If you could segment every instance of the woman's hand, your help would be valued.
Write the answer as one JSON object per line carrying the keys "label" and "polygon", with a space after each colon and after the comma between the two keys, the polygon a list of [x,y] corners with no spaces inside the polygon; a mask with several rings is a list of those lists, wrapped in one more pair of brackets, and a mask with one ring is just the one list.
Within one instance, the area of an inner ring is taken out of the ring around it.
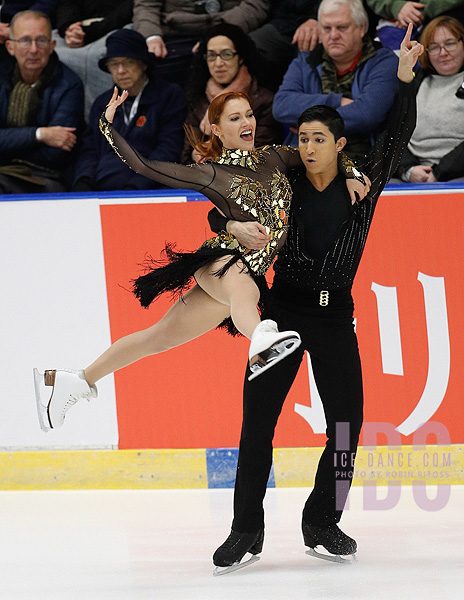
{"label": "woman's hand", "polygon": [[411,172],[409,181],[412,183],[425,183],[430,182],[430,175],[433,176],[432,167],[423,165],[418,165],[413,168]]}
{"label": "woman's hand", "polygon": [[417,41],[411,41],[411,36],[413,27],[413,23],[409,23],[406,33],[400,47],[400,53],[398,69],[398,78],[403,82],[408,83],[412,81],[414,76],[413,70],[418,58],[424,51],[424,47]]}
{"label": "woman's hand", "polygon": [[355,204],[358,199],[360,201],[365,198],[370,190],[371,182],[369,178],[363,173],[365,184],[356,179],[347,179],[346,183],[351,200],[352,204]]}
{"label": "woman's hand", "polygon": [[105,112],[105,116],[108,122],[112,123],[117,107],[123,103],[127,99],[128,95],[127,89],[126,91],[125,89],[119,97],[118,93],[118,89],[115,85],[114,90],[112,97],[107,105],[106,111]]}

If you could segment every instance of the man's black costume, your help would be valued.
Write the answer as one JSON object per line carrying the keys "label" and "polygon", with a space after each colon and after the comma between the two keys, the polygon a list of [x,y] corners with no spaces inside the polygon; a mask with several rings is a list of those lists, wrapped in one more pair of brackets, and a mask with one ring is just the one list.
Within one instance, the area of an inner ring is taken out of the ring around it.
{"label": "man's black costume", "polygon": [[[244,386],[243,422],[235,487],[233,532],[259,534],[264,528],[263,501],[272,462],[272,442],[275,428],[283,403],[296,375],[305,351],[309,353],[315,380],[324,408],[327,425],[327,443],[318,466],[314,487],[303,509],[303,523],[326,529],[340,520],[351,482],[351,472],[363,418],[363,399],[361,365],[353,320],[352,284],[360,261],[378,198],[396,168],[415,126],[415,101],[411,85],[400,82],[398,94],[385,130],[360,168],[372,180],[371,191],[364,200],[352,206],[344,179],[337,175],[325,190],[319,192],[311,185],[303,168],[290,178],[294,194],[288,239],[278,255],[271,294],[273,301],[272,313],[264,316],[276,319],[280,326],[298,331],[302,339],[301,348],[266,373],[248,383],[248,369]],[[214,208],[209,217],[212,228],[217,231],[225,226],[224,220]],[[349,457],[346,469],[340,468],[342,452]],[[337,440],[337,424],[350,424],[341,426]]]}

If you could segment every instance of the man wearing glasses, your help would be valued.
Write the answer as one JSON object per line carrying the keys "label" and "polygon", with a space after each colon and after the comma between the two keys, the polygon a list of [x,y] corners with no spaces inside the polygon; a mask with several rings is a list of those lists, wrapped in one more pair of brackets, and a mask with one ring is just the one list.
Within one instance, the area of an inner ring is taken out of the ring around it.
{"label": "man wearing glasses", "polygon": [[0,74],[0,193],[59,192],[65,190],[66,172],[72,160],[72,152],[76,142],[76,135],[83,124],[83,86],[78,76],[59,61],[54,51],[54,43],[51,39],[51,26],[47,15],[34,11],[24,11],[16,14],[11,22],[6,48],[13,59],[7,65],[3,64]]}

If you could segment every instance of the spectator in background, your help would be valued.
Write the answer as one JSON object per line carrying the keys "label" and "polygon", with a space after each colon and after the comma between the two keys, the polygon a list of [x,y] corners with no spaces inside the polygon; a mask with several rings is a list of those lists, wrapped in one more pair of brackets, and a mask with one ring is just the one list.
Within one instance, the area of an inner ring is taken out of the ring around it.
{"label": "spectator in background", "polygon": [[[294,127],[298,117],[306,108],[320,104],[335,108],[344,119],[349,142],[346,147],[346,153],[356,160],[363,156],[371,147],[374,135],[388,116],[397,88],[396,75],[398,60],[391,49],[377,48],[367,34],[368,19],[361,0],[321,0],[318,16],[321,44],[311,53],[303,52],[292,61],[274,100],[273,110],[274,116],[279,122]],[[297,133],[292,129],[284,142],[289,145],[298,145]]]}
{"label": "spectator in background", "polygon": [[134,10],[133,21],[135,29],[145,37],[149,51],[163,60],[159,67],[159,73],[165,79],[183,84],[188,78],[189,67],[192,61],[192,50],[200,38],[210,27],[224,22],[240,26],[246,34],[255,29],[265,22],[269,15],[272,0],[197,0],[190,2],[183,0],[134,0]]}
{"label": "spectator in background", "polygon": [[407,148],[404,153],[398,169],[398,175],[402,181],[417,183],[432,183],[437,181],[464,180],[464,44],[464,25],[452,17],[440,16],[430,22],[424,30],[420,40],[426,51],[419,59],[421,67],[413,82],[417,95],[417,124]]}
{"label": "spectator in background", "polygon": [[9,24],[15,14],[27,10],[32,10],[41,12],[47,15],[53,23],[55,15],[57,0],[39,0],[35,1],[31,0],[4,0],[0,2],[0,43],[3,44],[8,39],[9,33]]}
{"label": "spectator in background", "polygon": [[6,59],[8,60],[8,54],[4,45],[9,36],[9,24],[15,14],[25,10],[33,10],[42,12],[48,16],[53,24],[55,15],[57,0],[40,0],[36,1],[30,0],[0,0],[0,63]]}
{"label": "spectator in background", "polygon": [[[155,73],[154,64],[156,60],[148,51],[143,36],[131,29],[121,29],[111,34],[106,41],[106,56],[99,60],[99,67],[104,71],[109,71],[121,94],[122,90],[126,89],[129,95],[121,110],[117,112],[113,122],[114,128],[142,154],[151,160],[170,161],[179,161],[184,135],[183,124],[186,114],[184,95],[179,85],[159,79]],[[98,122],[114,91],[110,89],[96,99],[91,109],[89,121],[76,170],[73,191],[95,191],[134,189],[152,189],[160,186],[154,181],[137,174],[122,162],[99,131]]]}
{"label": "spectator in background", "polygon": [[404,31],[410,22],[414,24],[414,34],[417,38],[422,27],[434,18],[444,13],[462,20],[464,17],[464,4],[463,0],[425,0],[422,2],[399,0],[366,0],[368,5],[381,19],[378,24],[377,29],[377,34],[383,46],[398,50],[404,35]]}
{"label": "spectator in background", "polygon": [[296,56],[298,51],[313,51],[319,40],[319,29],[317,19],[317,12],[321,0],[275,0],[270,17],[268,21],[250,33],[250,37],[255,43],[260,52],[273,66],[272,88],[275,89],[279,86],[291,60]]}
{"label": "spectator in background", "polygon": [[[268,144],[279,143],[282,133],[282,128],[272,117],[272,104],[274,95],[271,91],[260,85],[261,58],[250,38],[237,26],[224,23],[211,28],[204,36],[194,59],[188,91],[189,109],[186,124],[192,127],[198,139],[209,139],[211,131],[207,113],[210,102],[221,93],[232,91],[240,91],[248,94],[257,123],[255,135],[255,148]],[[181,162],[186,163],[194,161],[196,157],[187,137],[186,137]]]}
{"label": "spectator in background", "polygon": [[58,0],[57,13],[56,17],[57,29],[53,34],[56,41],[56,51],[60,59],[80,76],[84,84],[85,94],[85,115],[87,119],[91,104],[97,97],[112,85],[111,75],[101,72],[98,67],[98,61],[105,53],[105,40],[110,33],[131,23],[132,17],[132,0],[121,0],[116,3],[112,0]]}
{"label": "spectator in background", "polygon": [[51,38],[51,24],[46,14],[34,11],[23,11],[15,15],[11,22],[9,34],[10,38],[6,42],[7,51],[14,59],[3,65],[0,74],[0,193],[60,192],[65,189],[65,174],[71,163],[77,134],[83,123],[83,87],[79,77],[59,61],[54,49],[54,42]]}

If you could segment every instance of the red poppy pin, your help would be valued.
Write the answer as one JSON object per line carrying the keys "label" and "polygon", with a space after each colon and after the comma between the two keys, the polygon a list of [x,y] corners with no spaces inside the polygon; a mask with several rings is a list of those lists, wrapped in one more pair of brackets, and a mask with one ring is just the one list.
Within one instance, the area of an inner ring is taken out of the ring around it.
{"label": "red poppy pin", "polygon": [[147,120],[145,116],[141,116],[137,119],[136,124],[137,127],[142,127],[145,125],[146,121]]}

